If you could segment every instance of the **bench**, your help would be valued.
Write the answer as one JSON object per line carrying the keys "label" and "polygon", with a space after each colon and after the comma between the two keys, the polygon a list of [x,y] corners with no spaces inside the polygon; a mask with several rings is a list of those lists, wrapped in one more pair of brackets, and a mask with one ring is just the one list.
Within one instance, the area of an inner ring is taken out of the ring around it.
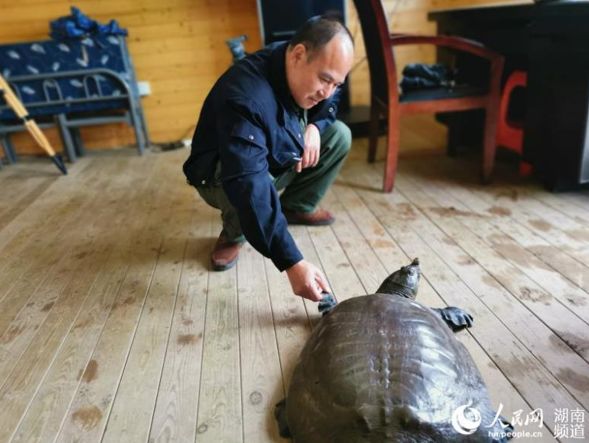
{"label": "bench", "polygon": [[[32,117],[43,127],[58,126],[65,153],[71,162],[85,153],[79,131],[80,127],[124,122],[133,128],[139,153],[143,153],[149,143],[149,139],[135,74],[128,51],[125,36],[99,35],[80,39],[50,40],[0,45],[0,71]],[[15,162],[16,156],[10,138],[11,133],[24,130],[24,126],[0,96],[0,142],[4,145],[5,157],[8,162]]]}

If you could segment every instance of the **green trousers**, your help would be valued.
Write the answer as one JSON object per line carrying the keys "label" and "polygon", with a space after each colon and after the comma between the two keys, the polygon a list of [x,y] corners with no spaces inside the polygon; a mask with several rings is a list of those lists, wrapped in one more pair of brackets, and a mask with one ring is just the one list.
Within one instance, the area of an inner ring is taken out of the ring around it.
{"label": "green trousers", "polygon": [[[277,191],[284,190],[280,197],[282,208],[290,211],[307,213],[313,212],[335,179],[351,147],[351,133],[349,129],[343,122],[336,120],[330,127],[326,128],[321,137],[320,159],[316,166],[307,168],[298,173],[292,168],[278,176],[271,178]],[[202,198],[211,206],[220,210],[224,232],[228,239],[234,241],[244,241],[244,239],[236,210],[231,204],[222,187],[220,181],[216,180],[215,184],[196,187]]]}

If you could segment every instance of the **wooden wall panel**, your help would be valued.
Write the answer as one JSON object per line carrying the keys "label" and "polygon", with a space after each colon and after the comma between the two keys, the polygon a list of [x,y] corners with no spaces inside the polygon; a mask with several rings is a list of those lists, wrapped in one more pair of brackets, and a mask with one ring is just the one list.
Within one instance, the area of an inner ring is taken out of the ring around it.
{"label": "wooden wall panel", "polygon": [[[256,0],[60,0],[0,0],[0,43],[35,40],[47,38],[50,20],[69,14],[69,7],[74,4],[92,17],[102,22],[115,18],[130,32],[128,43],[139,81],[150,81],[152,94],[142,99],[152,140],[157,143],[178,140],[191,132],[207,92],[217,78],[231,64],[231,56],[224,42],[229,37],[246,34],[250,37],[245,49],[252,52],[260,47],[260,42]],[[429,10],[450,7],[458,7],[489,3],[485,0],[384,0],[386,10],[392,13],[390,23],[396,32],[435,33],[435,25],[426,20]],[[363,44],[352,1],[348,0],[349,24],[357,42],[356,66],[351,77],[351,96],[353,104],[365,104],[369,102],[368,68],[364,56]],[[82,130],[84,141],[89,148],[105,148],[133,144],[133,132],[123,125],[110,125],[105,127],[89,128]],[[401,48],[397,53],[399,66],[412,61],[433,62],[434,52],[431,47]],[[36,153],[40,152],[25,133],[13,137],[19,153]],[[60,150],[60,143],[55,131],[48,131],[52,143]],[[500,3],[521,3],[523,0],[504,0]]]}
{"label": "wooden wall panel", "polygon": [[[150,81],[152,94],[142,99],[151,138],[155,142],[170,142],[186,136],[194,126],[202,103],[209,89],[217,78],[231,63],[231,55],[225,44],[225,39],[245,33],[250,37],[245,47],[252,52],[260,46],[256,0],[76,0],[22,0],[16,3],[9,0],[0,0],[0,43],[47,39],[50,20],[69,14],[70,6],[75,5],[94,19],[104,22],[114,18],[129,31],[128,44],[139,81]],[[82,129],[83,140],[89,148],[105,148],[134,144],[133,130],[121,124]],[[18,153],[41,153],[27,134],[19,134],[13,137]],[[50,140],[59,151],[61,147],[56,131],[49,129],[48,134]]]}

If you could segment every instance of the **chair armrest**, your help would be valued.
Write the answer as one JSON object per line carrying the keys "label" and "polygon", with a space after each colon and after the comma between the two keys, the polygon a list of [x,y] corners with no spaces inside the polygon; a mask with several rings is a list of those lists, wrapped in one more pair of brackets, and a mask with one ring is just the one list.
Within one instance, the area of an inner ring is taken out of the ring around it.
{"label": "chair armrest", "polygon": [[403,34],[390,34],[390,41],[392,46],[415,44],[431,44],[437,46],[449,47],[461,51],[467,52],[492,61],[500,60],[503,56],[497,52],[490,49],[478,42],[460,37],[448,36],[430,36]]}

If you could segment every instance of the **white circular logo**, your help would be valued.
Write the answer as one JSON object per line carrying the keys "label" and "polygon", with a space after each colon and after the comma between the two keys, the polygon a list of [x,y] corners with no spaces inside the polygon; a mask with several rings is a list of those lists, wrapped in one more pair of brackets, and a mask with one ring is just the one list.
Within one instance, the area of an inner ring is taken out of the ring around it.
{"label": "white circular logo", "polygon": [[452,415],[452,426],[457,432],[463,435],[469,435],[475,432],[481,424],[482,419],[479,411],[475,408],[470,407],[473,402],[469,402],[469,404],[458,407]]}

